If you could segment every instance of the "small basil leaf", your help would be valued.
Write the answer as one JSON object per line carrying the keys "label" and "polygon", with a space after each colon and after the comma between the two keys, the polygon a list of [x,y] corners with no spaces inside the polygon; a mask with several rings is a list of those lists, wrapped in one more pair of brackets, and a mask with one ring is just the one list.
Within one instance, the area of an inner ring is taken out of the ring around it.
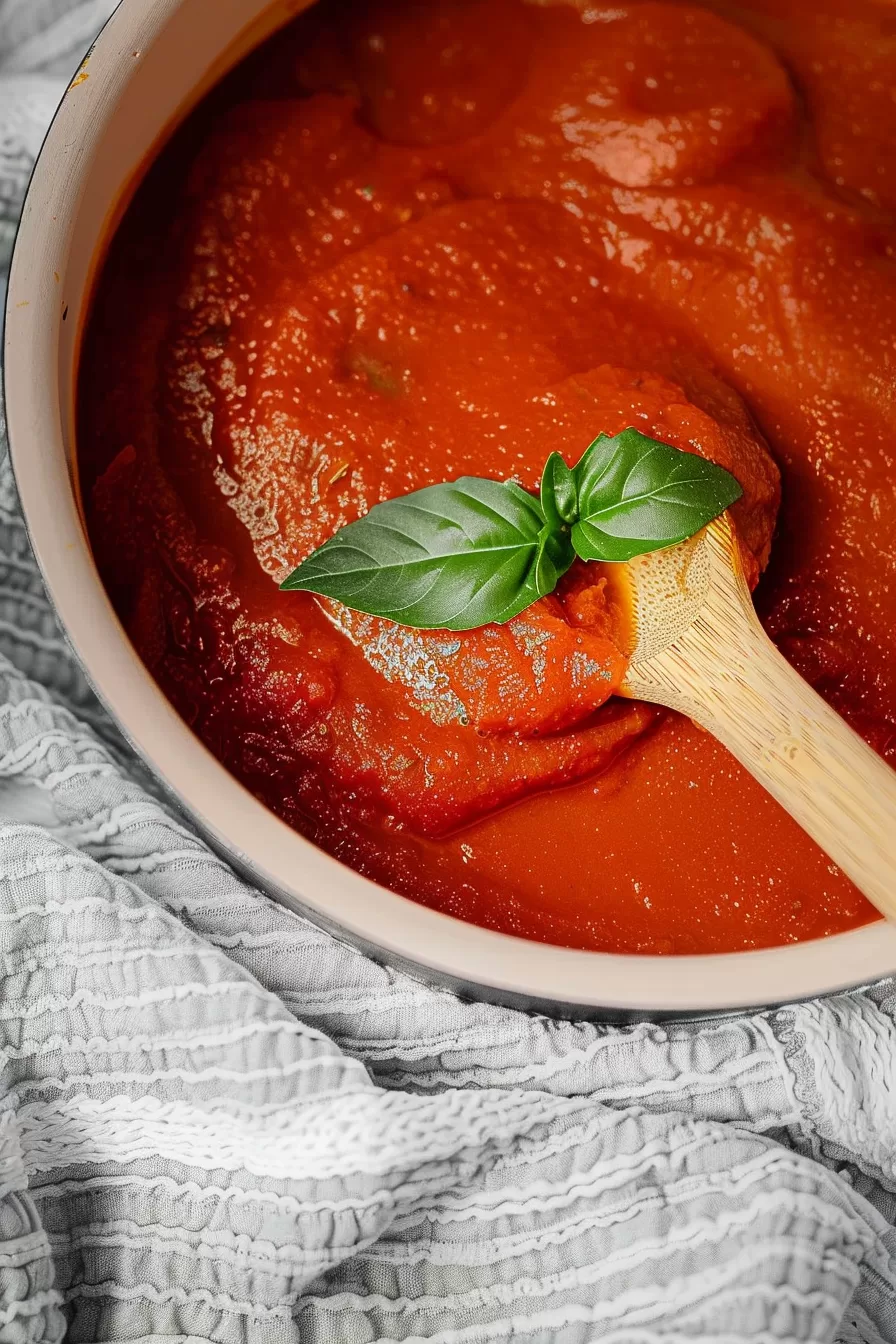
{"label": "small basil leaf", "polygon": [[541,505],[547,521],[557,530],[564,524],[569,525],[575,521],[577,514],[577,489],[574,475],[560,454],[552,451],[546,462],[542,476],[540,492]]}
{"label": "small basil leaf", "polygon": [[[312,554],[281,585],[282,590],[304,590],[330,597],[356,610],[387,618],[414,628],[464,630],[514,617],[557,584],[559,555],[541,539],[546,525],[539,501],[516,484],[466,476],[453,483],[434,485],[375,506],[366,516],[340,530]],[[550,556],[538,566],[539,549]]]}
{"label": "small basil leaf", "polygon": [[568,530],[556,531],[547,522],[539,535],[538,545],[532,581],[540,597],[553,591],[560,579],[570,567],[576,557]]}
{"label": "small basil leaf", "polygon": [[588,448],[574,471],[578,493],[579,516],[571,531],[575,552],[583,559],[622,562],[641,554],[667,547],[689,538],[741,497],[742,489],[730,472],[700,457],[644,436],[632,427],[611,438],[601,434]]}
{"label": "small basil leaf", "polygon": [[525,585],[510,605],[492,618],[492,623],[503,624],[519,615],[536,601],[554,591],[559,581],[576,559],[569,532],[557,533],[552,531],[549,524],[545,524],[539,536],[535,558]]}

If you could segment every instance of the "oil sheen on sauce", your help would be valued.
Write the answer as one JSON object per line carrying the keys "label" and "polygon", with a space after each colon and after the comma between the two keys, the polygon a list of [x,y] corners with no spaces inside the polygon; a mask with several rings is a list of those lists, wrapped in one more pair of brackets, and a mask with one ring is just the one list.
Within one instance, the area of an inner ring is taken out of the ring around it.
{"label": "oil sheen on sauce", "polygon": [[84,342],[79,395],[79,456],[92,540],[104,582],[138,651],[180,713],[229,769],[286,821],[354,868],[430,906],[499,930],[580,948],[665,954],[740,950],[812,938],[867,922],[873,913],[852,886],[720,747],[685,720],[606,696],[619,669],[602,585],[580,572],[516,629],[448,637],[352,619],[351,640],[338,610],[276,585],[316,544],[381,499],[465,473],[516,478],[530,488],[551,449],[574,462],[596,433],[634,426],[730,466],[745,488],[737,519],[752,571],[761,618],[786,657],[886,759],[896,759],[896,378],[896,25],[886,4],[821,0],[807,24],[802,0],[704,4],[395,0],[350,6],[322,0],[242,64],[201,104],[151,168],[108,251]]}

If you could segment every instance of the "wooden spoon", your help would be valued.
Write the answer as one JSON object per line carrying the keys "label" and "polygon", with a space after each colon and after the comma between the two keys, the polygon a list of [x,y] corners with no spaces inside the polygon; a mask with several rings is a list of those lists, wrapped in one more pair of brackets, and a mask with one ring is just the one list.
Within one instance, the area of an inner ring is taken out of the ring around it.
{"label": "wooden spoon", "polygon": [[887,919],[896,919],[896,773],[820,698],[778,652],[758,621],[741,567],[738,549],[727,515],[723,515],[690,541],[605,569],[613,594],[631,614],[635,652],[620,694],[667,706],[690,717],[718,739],[789,813]]}

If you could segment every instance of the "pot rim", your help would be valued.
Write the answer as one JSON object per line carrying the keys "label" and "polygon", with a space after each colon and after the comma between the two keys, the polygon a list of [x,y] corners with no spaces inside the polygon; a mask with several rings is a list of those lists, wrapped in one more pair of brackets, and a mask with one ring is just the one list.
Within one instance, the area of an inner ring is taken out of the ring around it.
{"label": "pot rim", "polygon": [[[100,150],[137,70],[157,53],[172,18],[203,7],[192,0],[122,0],[62,100],[35,166],[14,250],[6,305],[4,378],[10,455],[29,536],[56,614],[91,685],[134,749],[216,851],[253,882],[293,910],[376,957],[416,975],[475,997],[558,1014],[618,1018],[701,1015],[745,1011],[854,988],[896,973],[896,927],[878,922],[835,936],[760,951],[668,957],[578,951],[495,932],[426,908],[359,875],[300,836],[253,797],[214,757],[177,715],[135,653],[102,587],[84,532],[73,482],[72,377],[81,318],[88,300],[90,267],[109,235],[103,224],[91,231],[93,255],[86,258],[71,247],[76,228],[102,195]],[[154,84],[156,141],[187,104],[167,101],[165,81]],[[232,42],[239,38],[238,10],[251,20],[266,8],[262,0],[227,0]],[[119,196],[145,156],[136,152],[128,170],[114,185]],[[229,57],[210,49],[208,65],[240,55],[238,40]],[[281,1],[279,18],[302,7]],[[195,88],[203,83],[206,68],[194,70]],[[70,309],[71,326],[64,330],[63,307]],[[131,69],[122,54],[133,53]]]}

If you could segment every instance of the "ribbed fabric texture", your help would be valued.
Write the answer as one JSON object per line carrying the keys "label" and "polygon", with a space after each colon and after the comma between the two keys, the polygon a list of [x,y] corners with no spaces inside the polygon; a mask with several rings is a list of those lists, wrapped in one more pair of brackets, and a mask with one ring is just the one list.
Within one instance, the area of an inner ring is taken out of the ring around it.
{"label": "ribbed fabric texture", "polygon": [[[0,495],[0,1344],[52,1341],[218,1341],[222,1344],[371,1344],[376,1341],[675,1344],[844,1344],[896,1342],[896,997],[894,986],[754,1017],[689,1026],[613,1028],[557,1022],[459,1001],[378,967],[245,886],[162,801],[92,697],[58,632],[30,553],[4,453]],[[111,6],[110,0],[0,0],[0,267],[3,271],[28,169],[67,76]]]}

